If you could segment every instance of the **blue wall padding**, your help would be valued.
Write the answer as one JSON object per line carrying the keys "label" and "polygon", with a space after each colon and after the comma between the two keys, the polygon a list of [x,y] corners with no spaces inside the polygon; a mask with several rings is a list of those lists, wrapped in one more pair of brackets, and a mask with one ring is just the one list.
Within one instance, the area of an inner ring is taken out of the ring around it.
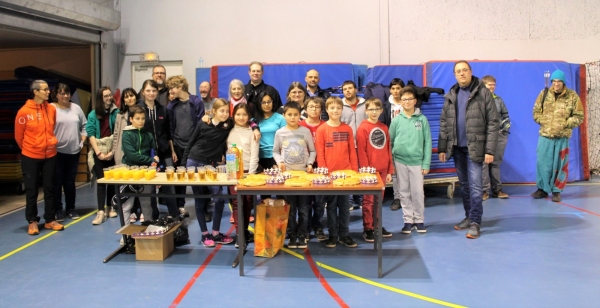
{"label": "blue wall padding", "polygon": [[[566,82],[568,87],[579,92],[579,65],[569,64],[565,62],[471,62],[473,75],[481,78],[486,75],[493,75],[497,80],[496,94],[502,97],[506,104],[512,124],[511,130],[501,169],[502,181],[508,183],[536,182],[536,150],[538,138],[539,125],[533,121],[533,106],[537,97],[544,87],[544,71],[552,72],[558,68],[566,73]],[[454,62],[431,62],[426,64],[426,70],[427,86],[443,88],[448,91],[456,82],[453,72]],[[575,129],[570,140],[569,173],[568,181],[583,180],[581,149],[579,133],[579,129]],[[433,139],[438,139],[434,134]]]}
{"label": "blue wall padding", "polygon": [[[430,127],[431,134],[432,140],[432,148],[435,149],[438,147],[439,121],[444,100],[443,96],[435,93],[431,93],[430,99],[428,103],[423,103],[421,107],[421,112],[427,117]],[[439,162],[437,153],[433,153],[431,159],[431,165],[430,167],[432,170],[437,169],[453,169],[455,168],[453,160],[451,159],[445,162]]]}
{"label": "blue wall padding", "polygon": [[367,68],[366,76],[366,80],[365,81],[367,85],[369,82],[373,82],[373,78],[372,71],[373,73],[373,68],[369,67],[370,68]]}
{"label": "blue wall padding", "polygon": [[[354,80],[354,72],[353,65],[349,63],[332,63],[328,64],[320,63],[316,64],[304,63],[298,64],[265,64],[263,78],[266,83],[274,87],[279,91],[282,100],[285,104],[286,99],[285,96],[289,86],[292,82],[297,81],[305,85],[305,81],[306,72],[310,69],[315,69],[319,71],[320,81],[319,86],[324,89],[325,88],[341,86],[345,80]],[[232,79],[239,79],[245,84],[249,82],[248,65],[231,65],[217,66],[218,72],[218,93],[219,97],[227,98],[229,84]]]}
{"label": "blue wall padding", "polygon": [[[198,96],[199,94],[199,86],[201,82],[206,81],[210,82],[210,68],[196,68],[196,76],[195,85],[196,83],[195,94],[196,92]],[[191,90],[193,89],[189,89],[191,94],[195,92]]]}
{"label": "blue wall padding", "polygon": [[353,67],[354,81],[357,85],[358,89],[362,90],[363,87],[367,84],[366,79],[368,65],[357,64],[353,64]]}
{"label": "blue wall padding", "polygon": [[419,86],[423,86],[423,65],[384,65],[380,66],[374,66],[371,73],[373,78],[369,81],[385,85],[389,85],[389,84],[393,78],[399,78],[403,80],[405,84],[410,80],[414,81],[415,85]]}

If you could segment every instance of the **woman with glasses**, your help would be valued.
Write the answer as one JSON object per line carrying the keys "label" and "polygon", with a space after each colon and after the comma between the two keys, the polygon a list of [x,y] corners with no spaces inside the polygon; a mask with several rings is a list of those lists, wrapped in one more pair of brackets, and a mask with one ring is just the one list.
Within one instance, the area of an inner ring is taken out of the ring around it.
{"label": "woman with glasses", "polygon": [[[92,150],[93,167],[91,168],[94,175],[99,179],[104,177],[103,169],[114,166],[114,162],[113,133],[118,109],[114,102],[112,91],[108,86],[97,89],[96,98],[95,109],[89,113],[86,128],[87,133]],[[99,225],[106,221],[108,215],[105,211],[105,205],[108,205],[108,211],[114,211],[111,205],[111,201],[114,194],[114,185],[107,185],[97,184],[97,204],[98,210],[97,215],[92,222],[93,225]]]}
{"label": "woman with glasses", "polygon": [[[304,85],[299,82],[292,82],[288,89],[287,96],[287,102],[291,101],[295,102],[299,104],[301,108],[300,120],[305,120],[308,116],[306,110],[306,101],[309,96],[307,91]],[[283,106],[278,109],[278,113],[283,114]]]}
{"label": "woman with glasses", "polygon": [[256,100],[261,103],[260,104],[256,111],[255,118],[261,133],[259,152],[259,164],[263,169],[270,168],[277,168],[277,164],[274,159],[272,151],[274,143],[275,132],[286,125],[286,121],[282,115],[274,111],[279,109],[280,106],[274,106],[276,105],[271,96],[265,92],[260,92]]}
{"label": "woman with glasses", "polygon": [[75,210],[75,201],[76,197],[75,180],[79,163],[80,152],[87,138],[86,126],[87,120],[81,108],[76,104],[70,102],[71,95],[69,85],[60,83],[54,87],[51,95],[54,102],[52,104],[56,109],[56,123],[54,131],[58,141],[57,146],[57,159],[54,177],[54,204],[56,220],[60,222],[64,220],[61,198],[62,193],[64,190],[66,215],[72,219],[78,219],[79,217]]}
{"label": "woman with glasses", "polygon": [[21,150],[21,165],[26,197],[26,209],[25,213],[28,224],[28,235],[39,235],[38,224],[40,220],[37,209],[37,199],[38,195],[37,178],[41,171],[43,181],[45,206],[44,217],[45,221],[44,228],[56,231],[65,230],[62,224],[56,222],[55,215],[52,183],[56,162],[56,148],[57,140],[54,134],[56,115],[56,109],[47,102],[50,90],[47,83],[42,80],[34,80],[30,86],[30,92],[32,99],[28,99],[17,113],[15,120],[15,139]]}

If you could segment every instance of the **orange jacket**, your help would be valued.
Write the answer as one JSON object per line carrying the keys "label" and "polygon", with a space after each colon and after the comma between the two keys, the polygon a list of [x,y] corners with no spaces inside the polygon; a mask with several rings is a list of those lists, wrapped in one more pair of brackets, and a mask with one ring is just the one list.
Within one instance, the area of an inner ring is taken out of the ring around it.
{"label": "orange jacket", "polygon": [[56,118],[56,108],[45,101],[41,104],[36,104],[33,100],[29,99],[25,104],[18,112],[15,121],[15,140],[22,151],[22,155],[36,159],[42,159],[54,157],[57,152],[56,148],[57,140],[54,133]]}

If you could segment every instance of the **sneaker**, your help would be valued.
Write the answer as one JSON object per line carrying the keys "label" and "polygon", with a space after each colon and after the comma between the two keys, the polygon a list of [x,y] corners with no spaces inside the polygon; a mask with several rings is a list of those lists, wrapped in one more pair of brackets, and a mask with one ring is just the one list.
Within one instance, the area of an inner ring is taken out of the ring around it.
{"label": "sneaker", "polygon": [[144,215],[142,214],[140,214],[139,222],[142,223],[145,221]]}
{"label": "sneaker", "polygon": [[344,237],[339,239],[339,242],[343,244],[347,247],[352,248],[354,248],[358,246],[356,242],[354,242],[352,238],[350,236],[346,236]]}
{"label": "sneaker", "polygon": [[62,208],[61,210],[57,210],[55,214],[55,219],[60,222],[64,221],[64,216]]}
{"label": "sneaker", "polygon": [[414,225],[418,233],[426,233],[427,231],[424,225],[424,223],[415,223]]}
{"label": "sneaker", "polygon": [[394,199],[394,200],[391,205],[390,208],[392,211],[396,211],[400,209],[401,207],[401,203],[400,199]]}
{"label": "sneaker", "polygon": [[489,199],[489,193],[488,191],[484,191],[482,196],[482,200],[485,201]]}
{"label": "sneaker", "polygon": [[130,223],[135,223],[137,220],[137,215],[135,213],[131,213],[129,219]]}
{"label": "sneaker", "polygon": [[497,198],[504,199],[508,199],[509,197],[510,196],[501,190],[499,190],[498,192],[497,190],[496,196]]}
{"label": "sneaker", "polygon": [[320,242],[325,241],[328,239],[326,235],[324,234],[323,229],[317,229],[315,232],[316,239]]}
{"label": "sneaker", "polygon": [[36,221],[32,222],[30,222],[28,228],[28,234],[31,235],[38,235],[39,233],[38,222]]}
{"label": "sneaker", "polygon": [[302,249],[307,248],[307,238],[303,235],[299,235],[297,241],[297,248]]}
{"label": "sneaker", "polygon": [[385,238],[390,238],[394,235],[392,233],[388,231],[384,228],[382,226],[382,237]]}
{"label": "sneaker", "polygon": [[184,207],[183,207],[179,208],[179,210],[180,214],[184,217],[189,217],[189,213],[186,211]]}
{"label": "sneaker", "polygon": [[106,219],[107,219],[104,211],[100,210],[99,209],[96,216],[92,222],[93,225],[99,225],[106,221]]}
{"label": "sneaker", "polygon": [[530,195],[535,199],[542,199],[547,197],[548,195],[548,193],[547,193],[541,189],[538,188],[535,192]]}
{"label": "sneaker", "polygon": [[76,220],[80,218],[80,217],[76,211],[74,210],[70,211],[67,215],[70,219]]}
{"label": "sneaker", "polygon": [[354,206],[351,202],[349,209],[349,211],[353,211],[354,210]]}
{"label": "sneaker", "polygon": [[298,245],[296,236],[290,235],[290,237],[288,241],[287,248],[292,249],[298,248]]}
{"label": "sneaker", "polygon": [[213,247],[215,246],[215,242],[212,237],[210,233],[208,234],[202,235],[201,242],[205,247]]}
{"label": "sneaker", "polygon": [[458,224],[454,225],[454,229],[457,230],[461,230],[468,229],[470,226],[471,222],[469,218],[465,218],[460,222]]}
{"label": "sneaker", "polygon": [[411,223],[405,223],[403,228],[401,229],[401,233],[405,234],[409,234],[411,233],[413,228],[413,224]]}
{"label": "sneaker", "polygon": [[48,222],[44,224],[44,228],[47,229],[49,229],[53,231],[60,231],[64,230],[64,226],[56,221],[53,221],[49,222],[48,224]]}
{"label": "sneaker", "polygon": [[220,233],[216,235],[212,235],[212,240],[213,238],[214,243],[219,244],[230,244],[235,240],[224,234]]}
{"label": "sneaker", "polygon": [[553,192],[552,195],[552,201],[555,202],[560,202],[562,200],[560,194],[560,192]]}
{"label": "sneaker", "polygon": [[255,219],[254,215],[251,215],[249,219],[249,223],[254,223]]}
{"label": "sneaker", "polygon": [[477,239],[480,235],[480,225],[477,223],[473,223],[475,222],[471,223],[468,231],[466,235],[467,238],[473,239]]}
{"label": "sneaker", "polygon": [[108,217],[113,218],[114,218],[118,217],[118,214],[116,210],[111,206],[108,207],[109,214],[108,212]]}
{"label": "sneaker", "polygon": [[335,248],[337,243],[337,236],[329,236],[329,237],[325,243],[325,246],[328,248]]}
{"label": "sneaker", "polygon": [[374,242],[374,231],[371,229],[367,230],[364,230],[363,235],[364,240],[367,242]]}

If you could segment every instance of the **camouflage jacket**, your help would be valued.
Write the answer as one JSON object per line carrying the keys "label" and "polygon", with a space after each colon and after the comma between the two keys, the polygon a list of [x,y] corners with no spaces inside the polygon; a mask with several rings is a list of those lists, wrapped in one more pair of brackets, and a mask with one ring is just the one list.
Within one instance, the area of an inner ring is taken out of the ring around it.
{"label": "camouflage jacket", "polygon": [[556,98],[552,89],[550,88],[542,105],[543,90],[538,96],[534,105],[533,113],[534,121],[540,125],[539,135],[550,138],[570,138],[572,134],[572,129],[577,127],[584,121],[584,113],[583,106],[579,97],[575,91],[568,88]]}

